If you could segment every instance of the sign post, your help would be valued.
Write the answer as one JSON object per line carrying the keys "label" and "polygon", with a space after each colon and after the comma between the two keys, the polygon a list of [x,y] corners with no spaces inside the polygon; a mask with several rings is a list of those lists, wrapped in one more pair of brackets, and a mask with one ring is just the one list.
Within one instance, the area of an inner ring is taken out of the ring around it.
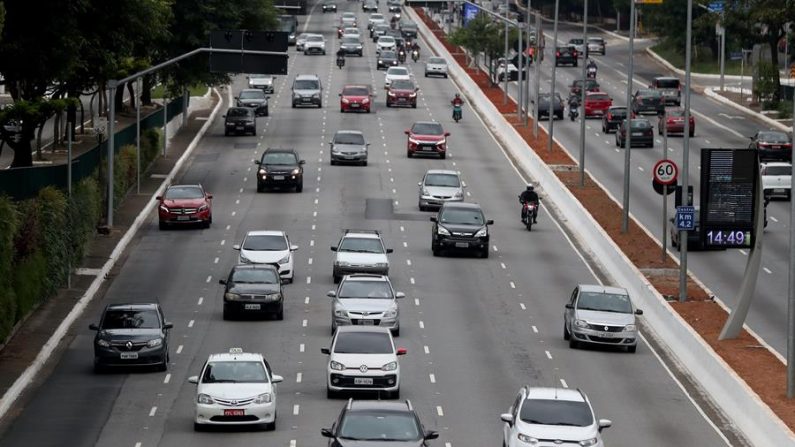
{"label": "sign post", "polygon": [[653,170],[653,175],[654,183],[658,185],[662,185],[662,198],[663,202],[662,221],[662,238],[661,259],[664,263],[667,249],[667,198],[669,185],[675,184],[678,176],[678,168],[674,162],[667,159],[665,152],[666,150],[664,146],[664,158],[655,164]]}

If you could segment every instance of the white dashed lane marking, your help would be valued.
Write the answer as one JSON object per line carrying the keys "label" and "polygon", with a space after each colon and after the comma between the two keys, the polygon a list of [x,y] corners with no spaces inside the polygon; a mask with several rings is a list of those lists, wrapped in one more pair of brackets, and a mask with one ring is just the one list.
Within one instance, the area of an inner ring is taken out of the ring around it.
{"label": "white dashed lane marking", "polygon": [[425,325],[424,327],[424,323],[421,319],[419,322],[419,327],[423,329],[424,329]]}
{"label": "white dashed lane marking", "polygon": [[532,328],[533,332],[537,334],[538,332],[539,334],[539,332],[536,326],[534,325],[530,328]]}
{"label": "white dashed lane marking", "polygon": [[515,289],[516,287],[514,282],[512,281],[509,282],[511,288]]}
{"label": "white dashed lane marking", "polygon": [[203,301],[203,297],[199,297],[197,304],[198,305],[202,305]]}
{"label": "white dashed lane marking", "polygon": [[150,417],[154,417],[157,411],[157,407],[155,406],[153,406],[150,411],[149,414]]}
{"label": "white dashed lane marking", "polygon": [[519,303],[520,307],[522,310],[526,310],[526,307],[524,303]]}
{"label": "white dashed lane marking", "polygon": [[293,415],[299,415],[300,410],[300,406],[297,404],[296,403],[293,407]]}
{"label": "white dashed lane marking", "polygon": [[445,415],[444,414],[443,410],[441,406],[437,406],[436,408],[437,412],[437,415],[441,417]]}
{"label": "white dashed lane marking", "polygon": [[302,381],[302,373],[300,372],[299,371],[296,375],[296,383],[301,383]]}
{"label": "white dashed lane marking", "polygon": [[547,350],[545,350],[545,355],[549,358],[547,359],[552,359],[551,353]]}
{"label": "white dashed lane marking", "polygon": [[426,344],[423,348],[424,349],[424,353],[426,354],[430,354],[429,348]]}
{"label": "white dashed lane marking", "polygon": [[176,351],[176,354],[181,354],[181,353],[183,349],[183,345],[179,345]]}
{"label": "white dashed lane marking", "polygon": [[169,373],[165,376],[163,384],[167,384],[169,383],[171,378],[171,374]]}
{"label": "white dashed lane marking", "polygon": [[768,274],[772,274],[772,271],[766,267],[764,267],[763,270]]}
{"label": "white dashed lane marking", "polygon": [[305,344],[303,343],[302,342],[299,346],[299,352],[305,352]]}
{"label": "white dashed lane marking", "polygon": [[429,379],[431,383],[436,383],[436,379],[434,374],[432,373],[429,374]]}
{"label": "white dashed lane marking", "polygon": [[195,322],[195,320],[190,320],[187,327],[192,328]]}

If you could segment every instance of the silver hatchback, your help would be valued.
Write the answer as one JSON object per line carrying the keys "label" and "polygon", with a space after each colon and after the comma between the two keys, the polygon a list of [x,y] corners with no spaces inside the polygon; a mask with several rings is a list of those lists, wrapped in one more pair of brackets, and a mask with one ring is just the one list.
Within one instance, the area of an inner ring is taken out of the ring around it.
{"label": "silver hatchback", "polygon": [[420,211],[424,211],[440,207],[446,202],[459,202],[464,201],[464,184],[461,180],[458,171],[433,169],[427,171],[423,177],[422,181],[418,183],[419,188],[418,195],[418,206]]}
{"label": "silver hatchback", "polygon": [[597,285],[581,285],[576,287],[572,293],[570,299],[565,306],[564,319],[564,339],[568,340],[571,348],[575,348],[582,343],[588,343],[625,348],[629,352],[636,352],[638,334],[635,316],[643,314],[642,310],[634,308],[627,291],[622,288]]}
{"label": "silver hatchback", "polygon": [[394,290],[388,277],[383,275],[361,274],[344,275],[336,291],[330,291],[326,294],[333,299],[331,311],[331,330],[332,336],[336,331],[337,327],[349,325],[366,326],[379,326],[389,328],[394,336],[398,336],[400,329],[399,310],[397,299],[404,298],[406,294]]}
{"label": "silver hatchback", "polygon": [[444,58],[438,57],[430,57],[426,62],[425,66],[424,75],[426,77],[433,75],[440,75],[446,78],[448,77],[448,66],[447,62]]}

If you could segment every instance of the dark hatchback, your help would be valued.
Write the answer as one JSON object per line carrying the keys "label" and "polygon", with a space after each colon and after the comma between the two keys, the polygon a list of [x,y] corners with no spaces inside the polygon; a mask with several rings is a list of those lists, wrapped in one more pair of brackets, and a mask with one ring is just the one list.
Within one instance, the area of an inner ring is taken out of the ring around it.
{"label": "dark hatchback", "polygon": [[224,135],[228,136],[231,134],[249,134],[256,135],[256,118],[254,110],[246,107],[230,107],[227,112],[223,117],[225,120],[224,131]]}
{"label": "dark hatchback", "polygon": [[[630,145],[633,147],[638,146],[653,147],[654,143],[654,136],[653,127],[647,119],[641,118],[636,118],[631,120],[631,126]],[[626,119],[621,122],[621,123],[618,129],[617,129],[615,141],[617,147],[625,147],[627,138],[626,129]]]}
{"label": "dark hatchback", "polygon": [[245,107],[254,109],[255,115],[258,116],[268,116],[269,112],[268,101],[269,97],[265,94],[264,90],[257,88],[243,89],[236,98],[236,107]]}
{"label": "dark hatchback", "polygon": [[754,136],[750,137],[751,141],[749,145],[749,149],[756,149],[759,155],[760,160],[769,161],[791,161],[792,155],[792,142],[786,133],[778,131],[758,131]]}
{"label": "dark hatchback", "polygon": [[[538,103],[538,118],[549,117],[550,111],[550,93],[539,94]],[[555,94],[555,99],[552,106],[555,119],[563,119],[564,109],[564,104],[562,99],[558,93]]]}
{"label": "dark hatchback", "polygon": [[103,372],[106,367],[153,366],[162,371],[167,370],[169,358],[168,345],[168,331],[174,326],[165,320],[162,310],[157,303],[139,303],[135,304],[110,304],[105,307],[99,324],[90,324],[88,328],[96,332],[94,343],[94,372]]}
{"label": "dark hatchback", "polygon": [[665,101],[660,91],[652,89],[641,89],[636,91],[632,99],[632,112],[635,114],[640,114],[649,113],[660,114],[664,112],[665,106]]}
{"label": "dark hatchback", "polygon": [[602,130],[604,133],[608,133],[619,128],[622,122],[626,119],[627,113],[627,108],[623,106],[611,106],[602,117]]}
{"label": "dark hatchback", "polygon": [[278,320],[282,320],[284,312],[284,298],[282,283],[276,266],[265,264],[242,264],[234,266],[226,279],[220,279],[219,284],[225,285],[223,300],[223,319],[227,320],[233,317],[246,314],[271,315]]}
{"label": "dark hatchback", "polygon": [[410,401],[400,402],[357,400],[350,399],[330,429],[321,429],[322,436],[329,438],[328,447],[375,447],[379,446],[402,447],[425,447],[430,445],[428,441],[438,438],[438,433],[434,431],[426,431]]}
{"label": "dark hatchback", "polygon": [[579,66],[578,65],[578,52],[574,46],[564,46],[556,48],[555,59],[555,66],[566,65],[571,65],[575,67]]}
{"label": "dark hatchback", "polygon": [[[582,90],[583,86],[583,80],[579,79],[574,81],[570,87],[570,95],[581,95]],[[585,79],[585,87],[588,92],[600,90],[600,84],[596,80],[592,79]]]}
{"label": "dark hatchback", "polygon": [[259,167],[257,174],[257,191],[261,192],[268,188],[295,188],[295,192],[302,192],[303,186],[303,166],[306,162],[300,159],[298,155],[294,149],[288,149],[268,148],[263,154],[261,160],[254,160]]}
{"label": "dark hatchback", "polygon": [[486,220],[480,205],[473,203],[449,202],[442,205],[437,215],[430,218],[433,223],[432,230],[432,251],[434,256],[438,256],[447,250],[455,250],[475,252],[482,258],[489,258],[489,241],[490,237],[488,226],[493,224],[493,220]]}
{"label": "dark hatchback", "polygon": [[382,51],[377,60],[377,70],[386,69],[390,67],[399,65],[397,54],[393,51],[386,50]]}

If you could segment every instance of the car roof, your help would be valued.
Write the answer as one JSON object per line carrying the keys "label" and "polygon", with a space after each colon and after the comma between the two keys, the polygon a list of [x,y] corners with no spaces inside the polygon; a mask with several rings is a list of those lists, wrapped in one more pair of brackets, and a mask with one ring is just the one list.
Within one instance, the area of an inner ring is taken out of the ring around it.
{"label": "car roof", "polygon": [[246,232],[246,237],[251,236],[286,236],[285,232],[280,230],[255,230]]}
{"label": "car roof", "polygon": [[292,153],[297,155],[295,149],[291,148],[268,148],[264,151],[263,156],[267,153]]}
{"label": "car roof", "polygon": [[607,92],[599,90],[594,90],[596,91],[586,91],[586,98],[587,96],[598,95],[607,95],[609,96]]}
{"label": "car roof", "polygon": [[389,282],[388,276],[383,275],[373,274],[359,273],[344,275],[343,281],[348,280],[353,280],[367,282]]}
{"label": "car roof", "polygon": [[768,162],[764,163],[761,163],[762,166],[767,167],[791,167],[792,165],[791,163],[787,162]]}
{"label": "car roof", "polygon": [[351,231],[344,233],[343,238],[353,237],[363,239],[380,239],[380,234],[377,233],[365,232]]}
{"label": "car roof", "polygon": [[231,361],[263,361],[264,357],[260,354],[256,353],[248,353],[244,352],[236,353],[219,353],[211,354],[208,358],[208,363],[222,361],[228,362]]}
{"label": "car roof", "polygon": [[430,169],[425,172],[426,175],[433,174],[443,174],[454,175],[459,176],[459,172],[454,170],[440,169]]}
{"label": "car roof", "polygon": [[363,132],[358,130],[338,130],[335,132],[335,136],[337,134],[350,134],[363,135]]}
{"label": "car roof", "polygon": [[416,121],[411,125],[424,124],[441,125],[439,122],[435,121]]}
{"label": "car roof", "polygon": [[184,187],[194,187],[198,188],[203,189],[201,184],[172,184],[167,187],[167,189],[173,188]]}
{"label": "car roof", "polygon": [[252,114],[254,113],[254,109],[246,107],[242,107],[232,106],[227,109],[227,113],[228,112],[231,110],[242,111],[246,111],[244,112]]}
{"label": "car roof", "polygon": [[579,402],[587,402],[582,392],[578,389],[544,387],[527,387],[527,394],[526,398],[533,399],[556,400]]}
{"label": "car roof", "polygon": [[232,267],[232,270],[238,271],[239,270],[269,270],[278,271],[274,265],[270,264],[262,264],[256,263],[258,264],[237,264]]}
{"label": "car roof", "polygon": [[108,304],[105,309],[108,310],[155,310],[159,308],[159,303],[117,303],[115,304]]}
{"label": "car roof", "polygon": [[473,209],[482,210],[481,206],[477,203],[465,202],[445,202],[442,207],[444,209],[452,208],[465,209]]}
{"label": "car roof", "polygon": [[674,80],[679,81],[679,78],[671,76],[658,76],[653,79],[655,80]]}
{"label": "car roof", "polygon": [[596,285],[585,284],[581,284],[577,286],[581,291],[599,293],[603,293],[618,294],[629,295],[626,289],[619,287],[608,286]]}
{"label": "car roof", "polygon": [[240,91],[241,93],[246,92],[257,92],[259,93],[263,91],[261,89],[253,88],[245,88]]}
{"label": "car roof", "polygon": [[401,411],[413,412],[411,405],[406,401],[401,402],[399,401],[371,400],[351,400],[347,406],[348,410],[378,410]]}
{"label": "car roof", "polygon": [[315,74],[298,74],[300,75],[296,75],[295,80],[319,80],[319,77]]}
{"label": "car roof", "polygon": [[370,85],[366,84],[346,84],[343,86],[343,90],[347,88],[365,88],[369,90],[371,89]]}
{"label": "car roof", "polygon": [[361,332],[382,333],[391,334],[390,329],[386,327],[370,326],[349,326],[338,326],[336,332],[337,334],[341,333],[350,332]]}

